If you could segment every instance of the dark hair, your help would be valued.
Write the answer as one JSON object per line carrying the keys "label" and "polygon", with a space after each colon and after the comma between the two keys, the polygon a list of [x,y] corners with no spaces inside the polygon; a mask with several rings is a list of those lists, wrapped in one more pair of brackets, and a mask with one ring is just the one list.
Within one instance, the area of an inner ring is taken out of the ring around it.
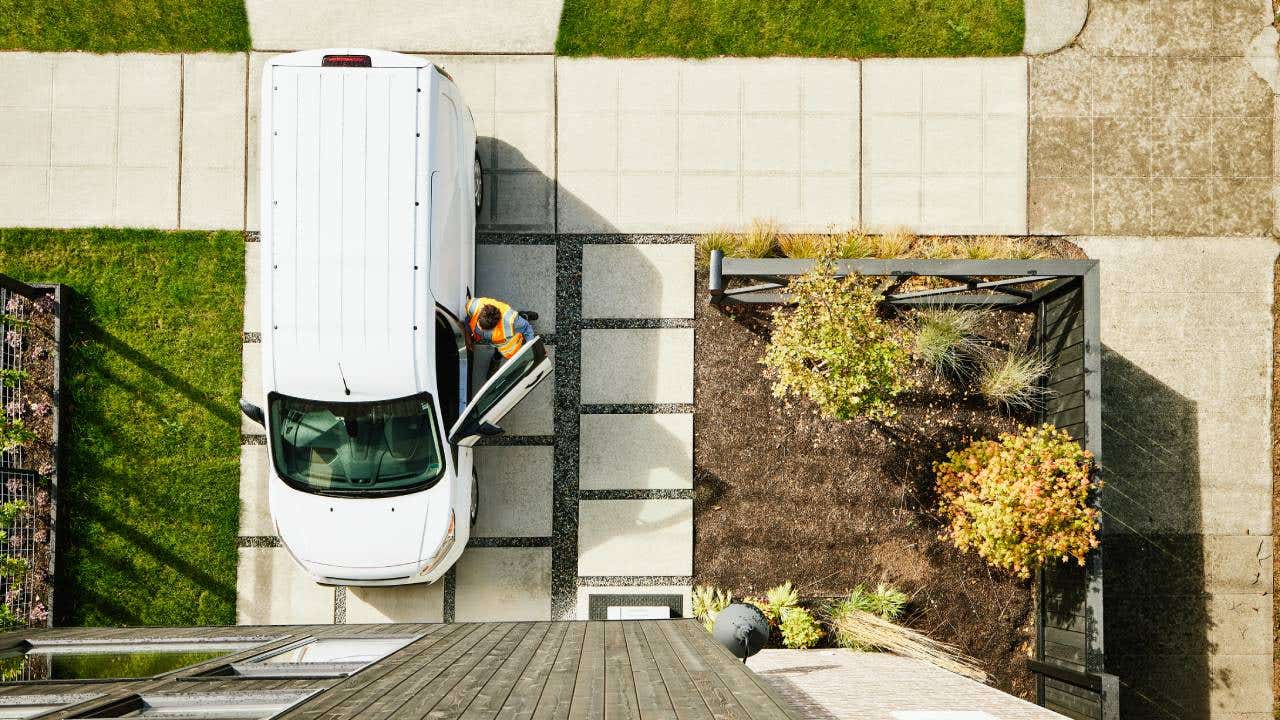
{"label": "dark hair", "polygon": [[485,330],[491,330],[497,326],[501,319],[501,314],[496,306],[486,304],[481,309],[478,316],[478,326]]}

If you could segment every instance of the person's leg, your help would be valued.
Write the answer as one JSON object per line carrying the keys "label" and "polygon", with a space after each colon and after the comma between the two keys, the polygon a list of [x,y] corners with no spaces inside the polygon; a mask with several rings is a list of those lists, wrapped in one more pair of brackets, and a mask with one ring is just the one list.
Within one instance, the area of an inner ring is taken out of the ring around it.
{"label": "person's leg", "polygon": [[518,315],[522,317],[530,322],[535,322],[539,319],[539,315],[536,311],[528,310],[517,310]]}

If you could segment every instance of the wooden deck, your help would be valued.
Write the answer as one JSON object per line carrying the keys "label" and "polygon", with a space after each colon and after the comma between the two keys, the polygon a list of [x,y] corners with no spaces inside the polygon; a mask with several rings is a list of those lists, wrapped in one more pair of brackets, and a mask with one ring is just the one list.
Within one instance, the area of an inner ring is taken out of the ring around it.
{"label": "wooden deck", "polygon": [[[350,677],[334,679],[251,679],[236,677],[183,679],[230,661],[222,658],[159,678],[125,681],[12,683],[0,684],[0,697],[96,693],[103,696],[45,717],[70,718],[130,696],[247,693],[275,690],[310,690],[319,692],[278,717],[294,720],[454,718],[598,719],[751,720],[795,720],[795,713],[763,681],[712,640],[695,620],[556,622],[161,629],[60,629],[26,634],[33,640],[115,640],[255,637],[275,647],[305,637],[422,637]],[[235,660],[262,652],[260,648],[231,656]]]}

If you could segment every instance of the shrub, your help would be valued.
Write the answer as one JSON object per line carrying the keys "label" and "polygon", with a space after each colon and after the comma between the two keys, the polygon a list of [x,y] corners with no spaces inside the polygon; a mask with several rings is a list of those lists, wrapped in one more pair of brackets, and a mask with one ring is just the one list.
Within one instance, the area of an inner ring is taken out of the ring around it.
{"label": "shrub", "polygon": [[805,397],[815,403],[824,418],[845,421],[854,417],[887,418],[896,414],[892,399],[909,387],[909,355],[899,339],[877,315],[881,297],[870,282],[859,277],[836,278],[831,262],[820,262],[810,274],[792,279],[788,288],[795,309],[779,309],[774,312],[771,338],[762,361],[773,380],[773,395]]}
{"label": "shrub", "polygon": [[21,419],[0,416],[0,451],[7,452],[34,440],[36,435],[27,428]]}
{"label": "shrub", "polygon": [[1048,362],[1035,355],[1014,351],[993,350],[979,355],[977,381],[978,391],[989,400],[1007,409],[1019,408],[1029,410],[1038,406],[1049,391],[1039,385],[1039,381],[1050,369]]}
{"label": "shrub", "polygon": [[975,660],[964,655],[955,646],[934,640],[914,630],[897,625],[872,613],[849,608],[828,617],[838,645],[854,649],[873,649],[891,652],[932,664],[940,668],[984,682],[987,676],[980,668]]}
{"label": "shrub", "polygon": [[695,588],[691,594],[691,607],[693,615],[701,621],[709,633],[713,628],[716,617],[722,610],[733,602],[733,594],[710,586],[700,586]]}
{"label": "shrub", "polygon": [[1073,558],[1083,566],[1086,554],[1098,545],[1099,511],[1088,505],[1092,456],[1063,430],[1047,425],[1037,428],[1024,428],[1019,434],[1004,433],[996,440],[980,440],[963,449],[949,452],[947,461],[935,463],[940,515],[947,524],[945,535],[960,549],[975,551],[993,566],[1007,569],[1024,578],[1055,558],[1065,562]]}
{"label": "shrub", "polygon": [[0,369],[0,383],[5,387],[14,387],[20,382],[29,378],[29,373],[24,370],[19,370],[8,368],[4,369]]}
{"label": "shrub", "polygon": [[784,646],[791,649],[806,649],[816,646],[824,635],[822,630],[810,612],[800,607],[786,607],[781,610],[781,619],[780,628]]}
{"label": "shrub", "polygon": [[968,356],[979,346],[973,335],[986,314],[980,310],[963,310],[956,308],[922,309],[916,313],[912,353],[939,374],[959,372]]}

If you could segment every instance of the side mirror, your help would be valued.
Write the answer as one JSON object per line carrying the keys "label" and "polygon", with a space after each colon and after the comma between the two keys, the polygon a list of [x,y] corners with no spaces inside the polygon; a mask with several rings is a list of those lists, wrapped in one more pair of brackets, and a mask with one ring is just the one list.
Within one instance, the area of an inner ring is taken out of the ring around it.
{"label": "side mirror", "polygon": [[504,431],[501,427],[491,423],[485,422],[480,425],[477,429],[477,434],[486,437],[494,436],[502,434]]}
{"label": "side mirror", "polygon": [[265,430],[265,418],[263,410],[258,406],[241,397],[239,404],[241,411],[246,417],[262,426]]}

